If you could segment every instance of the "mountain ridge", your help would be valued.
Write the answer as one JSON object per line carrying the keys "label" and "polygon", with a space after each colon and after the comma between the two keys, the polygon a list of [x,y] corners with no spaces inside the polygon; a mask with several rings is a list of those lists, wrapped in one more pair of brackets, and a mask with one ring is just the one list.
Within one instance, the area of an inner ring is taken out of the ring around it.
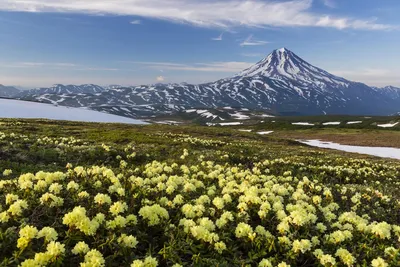
{"label": "mountain ridge", "polygon": [[389,115],[397,112],[400,105],[400,89],[389,86],[381,89],[357,82],[350,81],[332,74],[307,62],[285,47],[274,51],[252,66],[233,76],[212,82],[195,85],[183,83],[177,84],[161,84],[119,87],[114,86],[107,88],[91,84],[78,86],[70,85],[56,85],[50,88],[37,89],[21,92],[16,98],[77,107],[85,107],[124,116],[133,117],[143,114],[151,115],[168,114],[192,108],[213,108],[230,106],[260,110],[280,115],[315,115],[326,114],[373,115]]}
{"label": "mountain ridge", "polygon": [[15,87],[11,86],[7,86],[0,84],[0,97],[12,97],[20,92],[20,90]]}

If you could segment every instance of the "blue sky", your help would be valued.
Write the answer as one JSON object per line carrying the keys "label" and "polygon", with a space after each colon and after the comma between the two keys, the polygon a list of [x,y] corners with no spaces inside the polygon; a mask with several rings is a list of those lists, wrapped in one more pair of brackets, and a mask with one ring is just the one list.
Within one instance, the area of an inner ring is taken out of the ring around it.
{"label": "blue sky", "polygon": [[277,48],[286,47],[307,61],[328,71],[349,79],[379,86],[390,85],[400,86],[400,16],[400,0],[294,0],[290,1],[268,0],[241,1],[237,0],[27,0],[0,0],[0,84],[30,87],[49,86],[56,83],[79,84],[84,83],[134,85],[161,82],[181,82],[198,83],[212,81],[232,75],[258,61]]}

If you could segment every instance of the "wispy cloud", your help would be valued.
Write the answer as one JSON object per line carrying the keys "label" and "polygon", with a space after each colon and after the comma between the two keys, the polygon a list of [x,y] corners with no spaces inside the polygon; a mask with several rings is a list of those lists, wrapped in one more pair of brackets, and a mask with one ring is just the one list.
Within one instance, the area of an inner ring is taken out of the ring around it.
{"label": "wispy cloud", "polygon": [[115,68],[109,68],[93,67],[85,67],[81,68],[78,68],[73,70],[84,71],[118,71],[121,69]]}
{"label": "wispy cloud", "polygon": [[213,1],[193,0],[112,0],[56,0],[0,0],[0,10],[11,11],[40,12],[52,12],[102,14],[129,15],[145,17],[192,24],[198,26],[207,27],[231,28],[236,26],[259,27],[277,26],[286,27],[298,27],[305,26],[328,27],[343,29],[388,30],[397,28],[399,26],[379,23],[374,20],[354,18],[346,16],[341,16],[321,14],[311,11],[313,0],[298,0],[284,1],[262,0],[243,1],[237,0],[217,0]]}
{"label": "wispy cloud", "polygon": [[143,24],[142,23],[142,21],[140,20],[134,20],[130,22],[130,24],[137,25]]}
{"label": "wispy cloud", "polygon": [[336,8],[336,4],[335,0],[322,0],[323,4],[328,7],[331,8]]}
{"label": "wispy cloud", "polygon": [[223,33],[222,33],[217,37],[213,38],[210,40],[217,41],[222,41],[223,39]]}
{"label": "wispy cloud", "polygon": [[55,63],[33,62],[18,62],[14,63],[10,63],[9,66],[12,67],[20,67],[22,68],[27,67],[31,68],[36,67],[66,67],[66,68],[70,67],[74,67],[79,66],[73,63]]}
{"label": "wispy cloud", "polygon": [[217,72],[234,73],[239,72],[249,67],[255,63],[245,62],[219,62],[203,63],[183,64],[179,63],[157,62],[133,62],[131,63],[144,65],[148,68],[157,70],[161,68],[165,70],[193,71],[202,72]]}
{"label": "wispy cloud", "polygon": [[243,47],[244,46],[256,46],[265,45],[269,43],[270,42],[265,41],[255,40],[253,37],[253,35],[249,35],[251,36],[248,36],[246,40],[245,40],[239,45]]}
{"label": "wispy cloud", "polygon": [[15,68],[33,68],[54,69],[61,69],[79,71],[116,71],[121,70],[116,68],[103,67],[99,67],[87,66],[71,63],[60,63],[38,62],[15,62],[13,63],[0,63],[0,67]]}

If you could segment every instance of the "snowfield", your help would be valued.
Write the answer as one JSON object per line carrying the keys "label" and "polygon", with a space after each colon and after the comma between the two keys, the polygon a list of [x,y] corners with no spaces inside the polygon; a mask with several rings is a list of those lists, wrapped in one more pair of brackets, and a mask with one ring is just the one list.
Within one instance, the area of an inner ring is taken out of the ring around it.
{"label": "snowfield", "polygon": [[6,99],[0,99],[0,118],[13,118],[36,119],[66,120],[71,121],[93,122],[110,123],[144,124],[148,124],[142,121],[120,116],[79,108],[73,108],[61,106],[56,106],[49,104],[31,102],[25,101]]}
{"label": "snowfield", "polygon": [[165,121],[157,121],[154,123],[160,124],[173,125],[177,125],[183,123],[181,122],[169,120]]}
{"label": "snowfield", "polygon": [[349,125],[356,124],[360,124],[364,121],[350,121],[346,123]]}
{"label": "snowfield", "polygon": [[327,122],[322,124],[325,126],[330,125],[339,125],[342,123],[340,122]]}
{"label": "snowfield", "polygon": [[272,133],[275,131],[265,131],[263,132],[257,132],[257,134],[262,135],[267,135]]}
{"label": "snowfield", "polygon": [[239,122],[228,122],[224,123],[219,123],[219,125],[224,126],[231,126],[240,125],[243,123]]}
{"label": "snowfield", "polygon": [[235,119],[242,120],[246,120],[251,118],[247,115],[245,115],[241,113],[237,112],[238,113],[231,114],[229,115],[235,118]]}
{"label": "snowfield", "polygon": [[316,125],[311,123],[305,122],[295,122],[297,123],[292,123],[292,125],[307,126],[312,126]]}
{"label": "snowfield", "polygon": [[387,124],[379,124],[376,126],[383,128],[391,128],[399,124],[399,122],[395,122],[397,123],[389,124],[391,123]]}
{"label": "snowfield", "polygon": [[329,142],[325,142],[318,140],[305,140],[307,141],[300,140],[296,140],[301,143],[316,147],[323,148],[333,149],[348,152],[362,154],[370,155],[379,157],[386,158],[400,159],[400,148],[380,147],[355,146],[347,145],[342,145],[337,143]]}

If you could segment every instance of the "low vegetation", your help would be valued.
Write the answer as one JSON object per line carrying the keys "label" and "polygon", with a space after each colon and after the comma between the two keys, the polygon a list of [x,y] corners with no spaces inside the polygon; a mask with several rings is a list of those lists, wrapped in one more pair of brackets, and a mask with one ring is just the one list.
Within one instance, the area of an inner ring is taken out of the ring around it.
{"label": "low vegetation", "polygon": [[276,266],[400,266],[400,195],[397,189],[400,185],[400,166],[398,162],[313,149],[292,141],[231,130],[226,128],[189,126],[142,126],[85,124],[64,122],[3,120],[0,124],[0,252],[0,266]]}

